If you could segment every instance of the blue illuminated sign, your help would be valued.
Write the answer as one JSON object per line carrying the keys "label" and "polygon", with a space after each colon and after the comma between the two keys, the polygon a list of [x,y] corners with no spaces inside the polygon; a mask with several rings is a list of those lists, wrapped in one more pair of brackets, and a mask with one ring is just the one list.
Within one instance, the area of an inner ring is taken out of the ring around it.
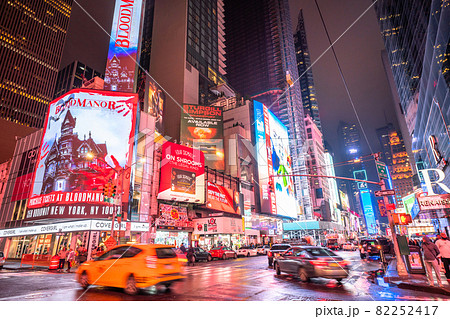
{"label": "blue illuminated sign", "polygon": [[374,213],[374,209],[372,204],[371,195],[368,189],[362,189],[364,190],[360,190],[360,195],[363,208],[364,214],[367,230],[369,235],[377,234],[378,233],[377,226]]}

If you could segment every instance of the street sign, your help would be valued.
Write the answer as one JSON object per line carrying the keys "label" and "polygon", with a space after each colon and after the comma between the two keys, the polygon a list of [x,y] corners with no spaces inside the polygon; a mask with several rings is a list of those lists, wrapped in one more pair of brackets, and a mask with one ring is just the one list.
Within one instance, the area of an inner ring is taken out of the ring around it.
{"label": "street sign", "polygon": [[379,178],[382,179],[388,179],[387,167],[386,167],[385,163],[379,161],[375,161]]}
{"label": "street sign", "polygon": [[395,190],[382,190],[378,191],[375,191],[374,193],[376,197],[388,196],[392,196],[395,195]]}
{"label": "street sign", "polygon": [[108,249],[109,249],[117,245],[117,244],[116,240],[112,237],[110,236],[104,243],[107,248]]}

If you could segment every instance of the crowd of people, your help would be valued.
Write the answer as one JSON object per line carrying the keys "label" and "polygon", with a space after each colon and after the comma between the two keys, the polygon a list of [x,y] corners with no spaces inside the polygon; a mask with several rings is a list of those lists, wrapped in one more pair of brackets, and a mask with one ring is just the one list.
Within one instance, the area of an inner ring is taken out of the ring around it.
{"label": "crowd of people", "polygon": [[434,244],[429,237],[423,235],[423,240],[421,245],[422,249],[423,255],[427,276],[430,286],[434,286],[434,282],[433,275],[432,271],[434,270],[437,280],[439,286],[443,287],[441,276],[441,268],[443,268],[448,283],[450,286],[450,241],[446,233],[442,231],[442,233],[438,235]]}
{"label": "crowd of people", "polygon": [[[75,250],[71,248],[67,248],[64,246],[54,255],[52,259],[54,260],[58,259],[59,261],[57,272],[63,272],[66,265],[67,266],[66,272],[70,272],[72,267],[80,265],[88,260],[88,252],[84,245],[79,245],[77,249]],[[91,251],[91,258],[95,258],[101,255],[104,251],[104,246],[96,246]]]}

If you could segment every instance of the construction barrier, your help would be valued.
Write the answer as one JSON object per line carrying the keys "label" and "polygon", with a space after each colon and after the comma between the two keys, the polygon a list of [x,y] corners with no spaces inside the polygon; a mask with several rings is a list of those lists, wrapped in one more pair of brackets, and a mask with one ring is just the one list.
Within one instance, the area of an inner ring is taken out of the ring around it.
{"label": "construction barrier", "polygon": [[22,267],[22,264],[26,264],[31,265],[33,269],[34,267],[35,266],[47,267],[50,265],[51,255],[47,255],[29,254],[24,254],[21,259],[21,263],[20,267]]}
{"label": "construction barrier", "polygon": [[59,260],[60,260],[59,256],[56,255],[52,257],[50,262],[49,269],[50,270],[57,270],[59,266]]}

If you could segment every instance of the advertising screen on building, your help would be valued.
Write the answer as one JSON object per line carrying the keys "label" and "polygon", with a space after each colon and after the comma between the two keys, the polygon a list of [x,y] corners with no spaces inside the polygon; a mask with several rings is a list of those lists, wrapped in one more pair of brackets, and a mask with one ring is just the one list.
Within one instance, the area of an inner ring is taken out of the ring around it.
{"label": "advertising screen on building", "polygon": [[350,207],[349,202],[348,195],[341,190],[339,190],[339,192],[341,203],[342,208],[344,211],[348,211]]}
{"label": "advertising screen on building", "polygon": [[160,175],[160,185],[158,199],[185,202],[193,202],[201,204],[205,202],[205,163],[204,154],[200,150],[169,142],[165,142],[162,147],[162,151]]}
{"label": "advertising screen on building", "polygon": [[[76,89],[69,92],[50,103],[44,128],[43,136],[37,159],[34,181],[30,195],[26,219],[53,218],[77,218],[108,217],[112,214],[111,205],[104,202],[102,190],[104,184],[110,180],[116,179],[116,185],[120,187],[121,179],[116,178],[119,170],[129,164],[134,132],[138,96],[134,94],[80,89]],[[126,180],[125,176],[123,190],[127,192]]]}
{"label": "advertising screen on building", "polygon": [[416,217],[420,210],[418,202],[415,194],[411,194],[402,198],[403,204],[404,207],[407,213],[411,214],[412,219],[414,219]]}
{"label": "advertising screen on building", "polygon": [[225,212],[237,214],[241,214],[239,204],[239,192],[233,190],[216,184],[211,182],[207,181],[207,197],[206,206],[211,209],[220,211]]}
{"label": "advertising screen on building", "polygon": [[36,162],[38,156],[39,149],[38,147],[28,150],[22,154],[19,168],[15,182],[14,187],[13,194],[10,201],[16,201],[25,199],[29,196],[31,189]]}
{"label": "advertising screen on building", "polygon": [[377,234],[378,232],[375,217],[374,209],[372,204],[371,195],[368,189],[362,189],[364,190],[360,190],[360,195],[364,213],[364,217],[366,224],[367,230],[369,235]]}
{"label": "advertising screen on building", "polygon": [[176,205],[160,204],[160,216],[157,218],[155,223],[158,229],[181,230],[188,230],[192,231],[194,226],[194,221],[189,220],[186,207],[181,207]]}
{"label": "advertising screen on building", "polygon": [[105,72],[104,85],[105,90],[128,92],[133,92],[136,72],[137,60],[137,54],[139,43],[140,26],[142,11],[142,0],[116,0],[110,39],[108,54],[108,60]]}
{"label": "advertising screen on building", "polygon": [[156,82],[152,80],[150,76],[146,75],[146,85],[144,101],[145,111],[149,114],[155,118],[155,128],[158,133],[163,134],[163,112],[165,105],[166,99],[165,94],[161,88]]}
{"label": "advertising screen on building", "polygon": [[204,106],[200,105],[184,104],[181,117],[180,140],[186,142],[203,151],[205,158],[205,165],[213,169],[221,171],[225,170],[224,159],[223,130],[223,118],[222,107],[216,106]]}
{"label": "advertising screen on building", "polygon": [[292,159],[290,155],[288,131],[286,127],[281,122],[267,107],[258,101],[254,101],[254,108],[256,147],[260,190],[261,208],[262,212],[296,218],[299,210],[294,191],[294,185],[292,176],[273,177],[273,192],[269,191],[268,184],[271,176],[278,175],[292,175]]}

